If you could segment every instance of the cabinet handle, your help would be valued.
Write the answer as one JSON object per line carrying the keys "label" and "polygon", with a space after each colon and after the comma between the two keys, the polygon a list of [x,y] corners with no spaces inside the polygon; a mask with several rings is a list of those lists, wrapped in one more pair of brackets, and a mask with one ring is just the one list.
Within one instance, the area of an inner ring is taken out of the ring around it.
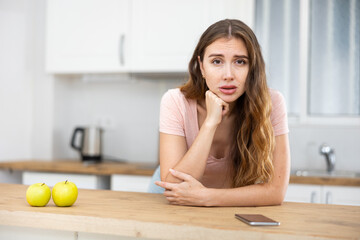
{"label": "cabinet handle", "polygon": [[120,36],[119,43],[119,60],[121,65],[124,66],[125,62],[124,57],[124,48],[125,34],[121,34]]}
{"label": "cabinet handle", "polygon": [[327,192],[326,195],[326,202],[325,200],[326,204],[332,204],[332,196],[331,192]]}
{"label": "cabinet handle", "polygon": [[311,198],[310,202],[313,203],[315,203],[317,193],[315,192],[317,191],[312,191],[311,194]]}

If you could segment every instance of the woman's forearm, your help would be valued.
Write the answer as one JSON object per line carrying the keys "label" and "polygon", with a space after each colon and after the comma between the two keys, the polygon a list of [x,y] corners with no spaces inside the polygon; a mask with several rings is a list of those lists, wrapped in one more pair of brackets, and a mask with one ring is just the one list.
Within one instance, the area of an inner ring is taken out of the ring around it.
{"label": "woman's forearm", "polygon": [[[190,175],[199,180],[203,176],[205,169],[207,160],[210,150],[215,133],[217,126],[215,125],[205,123],[201,127],[199,133],[190,148],[182,158],[173,168],[178,171],[186,173]],[[166,176],[165,181],[170,182],[180,182],[180,180],[176,178],[169,173]]]}
{"label": "woman's forearm", "polygon": [[203,197],[208,200],[205,203],[206,206],[257,206],[278,205],[282,204],[285,196],[287,186],[285,187],[277,187],[273,185],[269,184],[256,184],[243,187],[228,189],[218,189],[208,188],[203,195]]}

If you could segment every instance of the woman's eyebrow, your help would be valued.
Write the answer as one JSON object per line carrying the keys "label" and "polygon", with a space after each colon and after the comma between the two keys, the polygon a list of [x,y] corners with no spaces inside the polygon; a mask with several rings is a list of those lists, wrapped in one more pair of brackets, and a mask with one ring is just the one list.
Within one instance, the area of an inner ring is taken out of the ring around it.
{"label": "woman's eyebrow", "polygon": [[[207,57],[222,57],[225,55],[221,54],[213,53],[215,54],[211,54]],[[247,58],[248,60],[248,56],[244,55],[234,55],[234,58]]]}
{"label": "woman's eyebrow", "polygon": [[238,58],[247,58],[248,60],[248,56],[244,55],[236,55],[233,57]]}

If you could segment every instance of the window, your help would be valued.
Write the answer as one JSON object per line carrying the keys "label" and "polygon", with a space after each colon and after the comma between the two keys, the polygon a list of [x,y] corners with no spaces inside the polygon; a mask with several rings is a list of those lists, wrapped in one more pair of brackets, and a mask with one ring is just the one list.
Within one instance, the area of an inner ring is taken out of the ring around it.
{"label": "window", "polygon": [[360,55],[359,51],[360,39],[360,1],[354,0],[256,0],[255,32],[262,47],[266,68],[269,86],[282,92],[287,102],[289,117],[304,118],[319,117],[329,117],[360,116]]}
{"label": "window", "polygon": [[309,111],[311,115],[317,115],[321,114],[332,115],[360,115],[360,78],[359,74],[360,62],[359,52],[360,34],[360,5],[358,0],[311,0],[311,29],[310,31],[311,35],[309,61],[309,88],[310,92]]}
{"label": "window", "polygon": [[299,56],[300,12],[299,8],[300,0],[257,0],[255,10],[255,32],[261,45],[266,67],[268,84],[272,88],[279,90],[285,97],[288,109],[289,116],[298,116],[300,113],[300,94],[298,90],[300,82],[299,75]]}

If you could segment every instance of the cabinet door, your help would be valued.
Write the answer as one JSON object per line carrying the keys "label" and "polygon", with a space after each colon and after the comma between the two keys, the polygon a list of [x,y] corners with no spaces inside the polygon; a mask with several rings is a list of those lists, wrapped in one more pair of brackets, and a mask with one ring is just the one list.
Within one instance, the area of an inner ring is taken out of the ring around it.
{"label": "cabinet door", "polygon": [[360,206],[360,187],[355,187],[335,186],[324,186],[323,189],[324,199],[324,203],[330,204],[351,205],[355,205]]}
{"label": "cabinet door", "polygon": [[134,72],[187,72],[187,66],[193,51],[201,35],[212,23],[225,18],[232,18],[236,17],[243,20],[248,23],[252,24],[253,1],[245,0],[239,1],[227,0],[223,1],[205,0],[184,0],[180,1],[172,0],[154,0],[150,1],[142,0],[133,0],[132,3],[132,45],[131,70]]}
{"label": "cabinet door", "polygon": [[295,184],[289,184],[286,195],[285,200],[286,201],[294,202],[315,203],[321,203],[322,199],[321,201],[322,190],[320,185],[315,185]]}
{"label": "cabinet door", "polygon": [[148,190],[149,185],[152,178],[151,176],[139,176],[131,175],[115,174],[111,176],[111,190],[120,191],[141,192],[147,192]]}
{"label": "cabinet door", "polygon": [[22,184],[29,185],[36,183],[40,183],[42,182],[49,186],[49,187],[53,187],[57,182],[68,180],[76,184],[77,188],[90,189],[110,189],[110,176],[103,176],[91,175],[81,174],[59,173],[37,172],[23,172],[22,179]]}
{"label": "cabinet door", "polygon": [[98,72],[120,72],[127,71],[128,55],[127,51],[129,42],[128,36],[129,12],[129,7],[128,0],[49,0],[47,3],[46,50],[46,71],[54,73],[75,73]]}

